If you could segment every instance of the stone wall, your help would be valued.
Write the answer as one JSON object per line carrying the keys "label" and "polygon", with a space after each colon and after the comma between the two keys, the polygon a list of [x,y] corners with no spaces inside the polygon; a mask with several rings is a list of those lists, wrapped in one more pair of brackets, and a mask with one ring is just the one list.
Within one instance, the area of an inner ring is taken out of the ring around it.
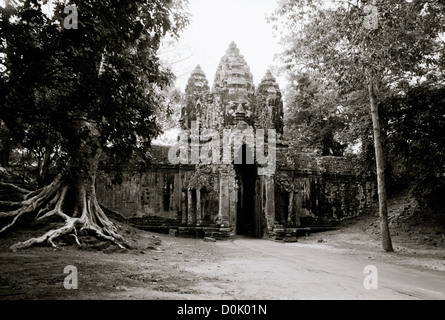
{"label": "stone wall", "polygon": [[127,219],[132,218],[147,218],[162,219],[167,221],[178,222],[182,204],[181,199],[182,186],[185,180],[190,177],[193,171],[182,171],[172,168],[153,168],[146,172],[135,172],[127,171],[123,173],[121,184],[113,184],[109,178],[104,173],[98,180],[96,190],[98,199],[103,206],[120,214]]}
{"label": "stone wall", "polygon": [[[153,167],[144,172],[124,171],[122,184],[113,184],[105,173],[97,182],[97,195],[100,202],[106,208],[119,213],[127,219],[139,219],[147,225],[169,228],[226,228],[230,234],[237,234],[237,215],[239,211],[239,184],[236,171],[232,165],[178,166],[164,164]],[[354,173],[353,158],[317,157],[301,155],[292,159],[295,167],[279,168],[273,176],[257,176],[254,182],[255,193],[250,209],[255,211],[252,218],[249,234],[256,237],[267,237],[280,233],[287,233],[291,230],[305,228],[315,229],[334,226],[340,220],[364,214],[375,209],[377,201],[376,189],[374,183],[359,179]]]}

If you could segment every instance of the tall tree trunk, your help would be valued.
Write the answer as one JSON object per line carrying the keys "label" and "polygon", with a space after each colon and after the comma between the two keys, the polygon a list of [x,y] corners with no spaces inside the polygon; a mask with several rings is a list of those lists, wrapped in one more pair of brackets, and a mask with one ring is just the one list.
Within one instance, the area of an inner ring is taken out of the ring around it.
{"label": "tall tree trunk", "polygon": [[0,143],[1,147],[0,148],[0,167],[4,167],[5,168],[9,167],[10,155],[11,155],[12,147],[11,136],[10,132],[4,123],[0,118],[0,133],[2,136],[2,140]]}
{"label": "tall tree trunk", "polygon": [[9,167],[9,161],[11,152],[11,148],[10,145],[9,145],[4,146],[0,151],[0,167],[4,167],[5,168]]}
{"label": "tall tree trunk", "polygon": [[43,187],[47,182],[49,170],[49,168],[51,164],[51,154],[53,146],[51,145],[47,145],[43,154],[43,158],[39,159],[38,173],[38,177],[37,179],[39,188]]}
{"label": "tall tree trunk", "polygon": [[368,88],[371,110],[374,137],[374,141],[377,176],[378,192],[379,204],[379,211],[381,227],[382,247],[387,252],[393,252],[392,243],[388,223],[388,217],[387,196],[384,171],[384,163],[380,123],[377,100],[375,92],[375,84],[372,76],[368,74]]}

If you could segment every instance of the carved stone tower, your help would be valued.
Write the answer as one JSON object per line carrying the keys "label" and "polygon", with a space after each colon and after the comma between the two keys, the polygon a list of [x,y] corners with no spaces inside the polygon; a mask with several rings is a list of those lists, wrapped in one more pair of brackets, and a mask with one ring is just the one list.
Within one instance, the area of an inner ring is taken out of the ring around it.
{"label": "carved stone tower", "polygon": [[209,94],[209,86],[205,74],[199,65],[198,65],[192,73],[189,79],[185,90],[186,96],[186,100],[184,105],[181,111],[181,123],[182,129],[191,129],[191,121],[201,121],[206,115],[208,110],[207,101]]}
{"label": "carved stone tower", "polygon": [[232,42],[224,55],[221,59],[215,75],[212,93],[213,93],[215,103],[221,106],[221,116],[220,120],[225,128],[236,124],[236,111],[238,107],[237,102],[242,103],[245,107],[244,111],[248,124],[253,125],[252,118],[255,100],[255,88],[252,75],[250,69],[242,55],[234,42]]}
{"label": "carved stone tower", "polygon": [[258,87],[256,95],[256,105],[254,117],[255,121],[255,128],[275,129],[278,134],[282,135],[284,126],[283,119],[283,102],[281,92],[278,84],[269,69]]}
{"label": "carved stone tower", "polygon": [[275,129],[278,135],[283,134],[283,106],[282,95],[278,84],[269,69],[256,90],[250,69],[235,43],[233,41],[221,59],[214,78],[213,86],[211,92],[205,75],[199,64],[191,74],[186,87],[186,101],[181,113],[181,125],[183,129],[190,129],[191,121],[197,121],[201,128],[221,129],[234,127],[241,121],[245,122],[248,126],[254,129]]}

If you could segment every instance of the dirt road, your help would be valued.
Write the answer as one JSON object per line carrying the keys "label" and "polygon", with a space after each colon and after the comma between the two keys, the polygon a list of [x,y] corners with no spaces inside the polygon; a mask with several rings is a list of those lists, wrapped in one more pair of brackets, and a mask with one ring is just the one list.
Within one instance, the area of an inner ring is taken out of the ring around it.
{"label": "dirt road", "polygon": [[[225,281],[218,285],[224,292],[231,292],[232,298],[291,299],[445,299],[445,272],[441,271],[423,270],[402,264],[383,254],[367,254],[353,253],[326,245],[291,243],[284,244],[264,240],[238,239],[231,243],[217,243],[220,251],[228,253],[226,257],[214,271],[218,273],[221,279],[227,281],[228,285],[224,285]],[[365,266],[371,266],[376,274],[375,283],[375,288],[366,289],[364,282],[371,286],[369,270],[364,274]],[[239,288],[233,289],[231,283],[237,283]]]}
{"label": "dirt road", "polygon": [[[29,233],[18,231],[0,241],[0,299],[145,299],[149,300],[226,299],[256,300],[319,299],[445,299],[445,253],[443,248],[414,249],[397,246],[395,253],[386,253],[381,250],[378,243],[364,234],[342,231],[312,235],[301,239],[296,243],[282,243],[266,240],[239,238],[227,241],[205,242],[199,239],[186,239],[155,234],[124,226],[121,231],[132,241],[132,250],[119,250],[99,244],[101,251],[78,248],[61,244],[59,248],[35,247],[14,253],[7,249],[13,242],[29,238]],[[70,273],[64,273],[66,265],[77,269],[78,289],[66,289],[63,282]],[[370,266],[371,273],[364,273],[366,266]],[[366,289],[365,284],[377,288]]]}

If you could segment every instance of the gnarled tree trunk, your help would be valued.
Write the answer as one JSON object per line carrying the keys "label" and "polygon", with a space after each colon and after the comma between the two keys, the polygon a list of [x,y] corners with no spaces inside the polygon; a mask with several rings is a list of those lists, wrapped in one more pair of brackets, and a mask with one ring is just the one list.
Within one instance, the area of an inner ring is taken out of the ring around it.
{"label": "gnarled tree trunk", "polygon": [[[23,196],[23,201],[17,202],[0,201],[0,205],[18,207],[18,209],[7,212],[0,212],[0,217],[11,217],[13,221],[1,229],[0,233],[8,229],[22,216],[26,214],[35,214],[35,220],[41,220],[53,216],[58,216],[65,224],[59,228],[51,230],[39,237],[15,244],[11,247],[13,251],[41,243],[47,243],[55,247],[54,239],[69,234],[73,236],[79,246],[78,231],[86,231],[93,234],[99,238],[105,239],[117,244],[122,247],[123,238],[119,235],[115,226],[104,213],[97,200],[95,186],[99,160],[102,151],[92,137],[88,142],[84,141],[79,145],[77,155],[71,159],[71,165],[50,184],[36,191],[30,192],[20,189]],[[65,203],[68,195],[72,195],[74,199],[74,205],[70,207]]]}

